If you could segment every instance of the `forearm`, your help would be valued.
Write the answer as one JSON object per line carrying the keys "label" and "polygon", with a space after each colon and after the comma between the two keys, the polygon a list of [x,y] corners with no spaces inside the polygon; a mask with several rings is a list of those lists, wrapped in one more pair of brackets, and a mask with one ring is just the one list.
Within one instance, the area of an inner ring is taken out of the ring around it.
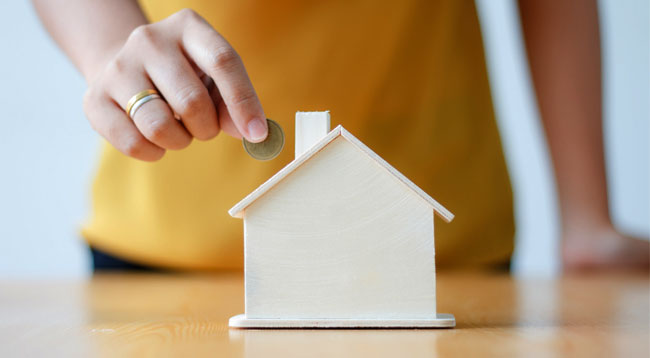
{"label": "forearm", "polygon": [[597,1],[587,0],[557,1],[522,0],[519,2],[523,29],[534,86],[554,165],[564,230],[571,230],[573,226],[596,225],[610,225],[608,206],[602,135],[601,62]]}
{"label": "forearm", "polygon": [[44,25],[54,39],[88,81],[92,79],[95,75],[124,43],[129,35],[137,26],[148,23],[139,6],[135,0],[112,0],[108,1],[88,0],[32,0],[35,8]]}

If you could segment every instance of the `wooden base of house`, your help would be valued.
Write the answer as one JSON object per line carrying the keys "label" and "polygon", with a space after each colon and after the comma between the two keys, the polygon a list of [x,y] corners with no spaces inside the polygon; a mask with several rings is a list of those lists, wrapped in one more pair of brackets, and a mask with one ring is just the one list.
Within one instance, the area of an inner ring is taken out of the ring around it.
{"label": "wooden base of house", "polygon": [[355,328],[450,328],[455,327],[456,322],[453,314],[437,314],[437,319],[249,319],[243,314],[230,317],[229,326],[236,328],[346,328],[350,329]]}

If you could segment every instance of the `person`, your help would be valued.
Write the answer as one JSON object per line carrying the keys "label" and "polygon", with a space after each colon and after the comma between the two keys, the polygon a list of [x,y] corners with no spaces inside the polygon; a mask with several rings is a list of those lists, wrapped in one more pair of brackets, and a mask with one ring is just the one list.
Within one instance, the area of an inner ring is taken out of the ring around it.
{"label": "person", "polygon": [[[92,213],[82,232],[94,253],[95,268],[149,268],[179,270],[240,270],[243,264],[242,222],[228,217],[226,210],[290,161],[290,150],[271,162],[259,162],[247,157],[238,138],[256,142],[265,140],[267,115],[287,129],[287,143],[292,143],[292,118],[296,110],[331,110],[333,121],[342,124],[395,167],[457,215],[453,224],[437,226],[436,257],[439,267],[507,267],[513,250],[514,230],[512,194],[492,106],[479,25],[474,1],[439,0],[357,1],[329,2],[297,0],[270,1],[142,0],[85,1],[81,0],[32,0],[43,23],[89,84],[82,103],[90,124],[106,141],[93,190]],[[597,5],[596,0],[556,1],[520,0],[519,7],[532,76],[556,174],[562,221],[562,258],[565,269],[596,269],[616,267],[648,267],[649,243],[623,235],[615,229],[609,216],[602,139],[601,65]],[[133,96],[147,90],[161,94],[128,114],[127,107]]]}

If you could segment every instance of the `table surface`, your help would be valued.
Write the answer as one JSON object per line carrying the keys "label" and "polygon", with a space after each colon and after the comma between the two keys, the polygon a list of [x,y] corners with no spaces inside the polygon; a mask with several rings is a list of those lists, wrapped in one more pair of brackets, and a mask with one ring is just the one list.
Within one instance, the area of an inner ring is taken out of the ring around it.
{"label": "table surface", "polygon": [[497,356],[547,357],[586,356],[649,357],[649,276],[635,274],[567,276],[556,279],[517,279],[504,274],[470,273],[442,273],[438,275],[438,304],[440,312],[455,314],[458,326],[454,329],[342,330],[245,330],[227,328],[228,318],[243,311],[243,276],[239,274],[200,275],[178,274],[98,274],[86,280],[70,281],[0,281],[0,356],[199,356],[203,355],[256,357],[293,356],[369,356],[452,357]]}

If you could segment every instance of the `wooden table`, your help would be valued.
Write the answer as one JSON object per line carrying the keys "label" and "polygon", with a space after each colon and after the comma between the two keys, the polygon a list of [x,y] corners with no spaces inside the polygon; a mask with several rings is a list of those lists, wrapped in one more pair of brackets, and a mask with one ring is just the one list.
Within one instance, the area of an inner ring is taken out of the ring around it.
{"label": "wooden table", "polygon": [[466,357],[483,356],[562,357],[573,356],[596,357],[649,357],[649,281],[646,275],[569,276],[554,280],[517,280],[504,274],[449,273],[438,275],[439,311],[455,314],[458,324],[456,329],[430,330],[242,330],[227,328],[228,317],[243,312],[243,277],[239,274],[203,275],[125,274],[101,274],[87,280],[56,282],[0,282],[0,357],[27,356],[195,356],[199,355],[256,357],[293,356],[297,357],[314,356]]}

